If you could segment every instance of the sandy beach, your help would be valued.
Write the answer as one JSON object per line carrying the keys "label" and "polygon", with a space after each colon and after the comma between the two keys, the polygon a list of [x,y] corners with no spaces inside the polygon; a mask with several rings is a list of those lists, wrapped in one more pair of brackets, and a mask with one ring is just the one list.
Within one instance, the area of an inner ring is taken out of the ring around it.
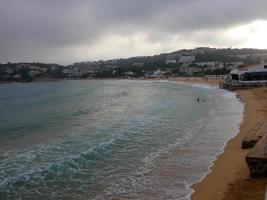
{"label": "sandy beach", "polygon": [[195,83],[206,84],[214,86],[218,86],[220,81],[221,80],[206,80],[202,78],[198,77],[176,77],[174,78],[169,79],[171,80],[180,82]]}
{"label": "sandy beach", "polygon": [[[211,171],[202,181],[192,186],[195,191],[192,195],[192,200],[241,200],[253,199],[257,200],[264,199],[264,197],[267,179],[251,179],[249,175],[248,167],[245,161],[247,150],[241,150],[241,142],[247,133],[248,130],[257,122],[262,121],[267,122],[267,87],[261,88],[236,91],[237,95],[239,96],[245,107],[243,121],[240,127],[240,132],[232,139],[228,142],[222,154],[216,160],[211,168]],[[219,81],[206,81],[200,78],[178,78],[173,80],[195,83],[203,83],[213,85],[218,85]]]}

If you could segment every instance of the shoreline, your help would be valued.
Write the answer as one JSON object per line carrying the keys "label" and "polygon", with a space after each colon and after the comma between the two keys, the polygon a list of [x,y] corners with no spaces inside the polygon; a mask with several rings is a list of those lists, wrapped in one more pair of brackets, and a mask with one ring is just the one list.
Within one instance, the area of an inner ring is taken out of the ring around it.
{"label": "shoreline", "polygon": [[182,82],[194,84],[194,83],[199,84],[203,84],[211,86],[215,86],[217,87],[221,81],[222,80],[206,80],[202,78],[198,77],[177,77],[173,78],[168,79],[174,81],[178,82]]}
{"label": "shoreline", "polygon": [[[221,154],[216,157],[209,169],[209,173],[198,182],[190,186],[193,191],[190,198],[193,200],[229,200],[264,199],[265,191],[267,180],[265,179],[251,179],[249,175],[249,170],[245,161],[245,157],[248,150],[243,150],[241,147],[241,143],[247,132],[256,122],[261,121],[267,122],[267,102],[264,101],[267,99],[267,87],[252,89],[247,89],[235,91],[236,95],[244,105],[244,112],[242,121],[240,125],[239,132],[231,139],[225,145]],[[220,81],[215,80],[213,81],[207,81],[200,78],[175,78],[174,81],[183,82],[204,84],[214,86],[218,86]]]}

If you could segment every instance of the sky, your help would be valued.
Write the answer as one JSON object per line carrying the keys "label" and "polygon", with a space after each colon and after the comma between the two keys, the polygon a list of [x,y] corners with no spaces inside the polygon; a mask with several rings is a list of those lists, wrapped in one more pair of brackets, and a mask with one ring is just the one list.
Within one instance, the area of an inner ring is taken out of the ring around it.
{"label": "sky", "polygon": [[0,63],[13,62],[42,62],[49,63],[70,64],[74,62],[147,55],[152,55],[187,48],[203,47],[229,48],[256,48],[267,49],[267,14],[266,10],[267,0],[138,0],[0,0]]}

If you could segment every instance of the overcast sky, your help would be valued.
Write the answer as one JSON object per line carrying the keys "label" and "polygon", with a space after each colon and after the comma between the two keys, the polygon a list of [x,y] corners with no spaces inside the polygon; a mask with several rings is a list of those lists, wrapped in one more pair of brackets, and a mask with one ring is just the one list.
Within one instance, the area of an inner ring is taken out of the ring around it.
{"label": "overcast sky", "polygon": [[31,62],[35,61],[46,62],[53,62],[63,64],[70,64],[74,62],[145,55],[150,55],[172,51],[182,48],[192,48],[200,46],[223,47],[240,47],[267,48],[267,0],[140,0],[0,0],[0,63],[11,62]]}

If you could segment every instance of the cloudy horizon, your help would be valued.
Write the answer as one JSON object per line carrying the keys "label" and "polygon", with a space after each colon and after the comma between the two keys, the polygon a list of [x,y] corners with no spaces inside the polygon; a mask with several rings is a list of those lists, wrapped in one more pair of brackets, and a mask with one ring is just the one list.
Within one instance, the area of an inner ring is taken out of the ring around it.
{"label": "cloudy horizon", "polygon": [[69,64],[73,62],[136,56],[151,55],[174,51],[178,49],[206,46],[221,48],[231,47],[236,48],[254,48],[267,49],[267,14],[265,10],[267,1],[261,0],[250,1],[246,0],[226,1],[212,0],[137,0],[133,1],[127,0],[43,0],[0,0],[0,25],[1,29],[0,40],[0,63],[11,62],[39,62]]}

